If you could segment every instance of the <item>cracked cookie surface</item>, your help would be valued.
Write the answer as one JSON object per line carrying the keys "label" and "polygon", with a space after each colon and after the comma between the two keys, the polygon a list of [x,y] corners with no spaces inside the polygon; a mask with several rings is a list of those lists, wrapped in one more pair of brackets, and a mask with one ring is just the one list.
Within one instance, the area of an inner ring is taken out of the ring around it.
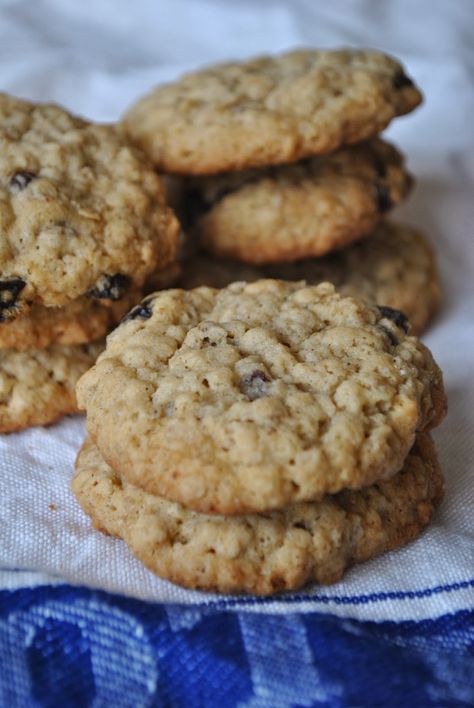
{"label": "cracked cookie surface", "polygon": [[91,440],[86,441],[78,457],[72,488],[80,504],[98,529],[123,539],[138,558],[160,577],[190,588],[231,593],[246,592],[265,595],[284,590],[294,590],[309,582],[332,583],[339,580],[348,566],[364,561],[415,539],[429,522],[443,495],[443,479],[429,434],[419,434],[399,473],[387,480],[358,491],[342,492],[318,502],[295,504],[284,510],[261,515],[229,516],[211,516],[190,511],[177,504],[147,493],[119,477],[105,462]]}
{"label": "cracked cookie surface", "polygon": [[293,502],[313,500],[346,488],[358,488],[398,472],[414,441],[416,432],[436,426],[443,416],[446,404],[440,371],[425,345],[404,333],[405,321],[391,312],[337,294],[329,283],[316,286],[267,280],[250,284],[235,283],[220,291],[204,287],[190,291],[170,290],[150,296],[130,312],[119,327],[107,338],[107,349],[78,385],[78,404],[87,411],[87,429],[108,463],[140,487],[200,511],[216,513],[241,513],[281,508]]}
{"label": "cracked cookie surface", "polygon": [[405,169],[402,155],[391,145],[378,138],[322,156],[314,157],[297,163],[208,177],[184,180],[184,193],[182,197],[183,222],[206,249],[218,257],[234,258],[249,263],[286,262],[325,254],[361,238],[372,231],[382,216],[406,197],[412,185],[412,179]]}
{"label": "cracked cookie surface", "polygon": [[216,259],[206,254],[199,254],[183,263],[183,273],[179,281],[180,287],[193,288],[203,285],[222,288],[235,281],[254,281],[264,277],[295,281],[304,280],[310,284],[326,281],[333,283],[341,293],[403,311],[410,321],[410,333],[418,335],[422,332],[439,308],[441,300],[441,287],[434,251],[427,237],[418,229],[405,224],[386,221],[380,223],[371,235],[345,249],[318,259],[311,259],[291,264],[277,264],[257,267],[229,260]]}
{"label": "cracked cookie surface", "polygon": [[95,125],[74,116],[58,106],[45,104],[38,105],[0,93],[0,229],[2,234],[0,249],[0,319],[5,320],[16,316],[32,302],[49,306],[62,306],[84,295],[102,300],[118,300],[130,289],[141,286],[147,274],[171,260],[176,247],[178,227],[175,218],[166,205],[162,184],[140,150],[133,147],[117,127],[110,125]]}
{"label": "cracked cookie surface", "polygon": [[21,352],[11,349],[0,349],[0,434],[21,430],[28,427],[49,424],[66,415],[78,412],[75,387],[78,380],[93,364],[106,344],[102,339],[97,342],[76,346],[67,346],[55,344],[45,349],[32,352]]}
{"label": "cracked cookie surface", "polygon": [[295,161],[312,155],[330,152],[341,146],[362,141],[382,131],[393,118],[413,110],[421,101],[421,94],[396,60],[379,52],[345,49],[328,51],[299,50],[278,56],[268,56],[241,62],[232,62],[208,67],[186,75],[175,82],[158,87],[135,104],[124,117],[125,126],[134,140],[141,145],[161,171],[182,174],[210,174]]}

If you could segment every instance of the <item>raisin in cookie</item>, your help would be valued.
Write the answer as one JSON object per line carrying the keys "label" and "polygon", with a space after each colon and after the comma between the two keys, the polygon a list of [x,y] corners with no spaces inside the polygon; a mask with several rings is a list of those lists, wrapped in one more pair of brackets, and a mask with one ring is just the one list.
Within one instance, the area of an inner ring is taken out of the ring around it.
{"label": "raisin in cookie", "polygon": [[218,257],[229,257],[249,263],[286,262],[325,254],[361,238],[373,230],[381,216],[407,196],[413,180],[405,169],[402,156],[393,146],[377,138],[361,144],[292,164],[202,178],[186,179],[183,200],[183,223],[201,242],[205,248]]}
{"label": "raisin in cookie", "polygon": [[48,348],[32,352],[21,352],[11,349],[0,349],[0,433],[7,433],[38,425],[46,425],[55,421],[65,415],[78,412],[75,391],[76,382],[93,364],[104,347],[104,340],[94,343],[71,347],[58,344],[54,344]]}
{"label": "raisin in cookie", "polygon": [[402,314],[339,295],[329,283],[316,286],[265,279],[251,284],[235,283],[220,291],[204,287],[190,291],[170,290],[150,296],[132,310],[107,340],[107,349],[78,385],[79,406],[87,410],[87,429],[109,465],[146,490],[206,513],[243,513],[281,508],[293,502],[314,500],[346,488],[359,488],[399,471],[418,431],[436,426],[446,411],[441,373],[426,346],[405,333],[406,322]]}
{"label": "raisin in cookie", "polygon": [[77,118],[55,105],[37,105],[0,93],[0,225],[2,236],[0,248],[0,320],[18,316],[24,306],[32,302],[49,306],[63,306],[83,295],[106,303],[118,300],[129,290],[142,285],[148,273],[170,261],[175,252],[178,229],[176,220],[166,205],[162,185],[141,152],[130,145],[119,129],[111,125],[96,125]]}
{"label": "raisin in cookie", "polygon": [[318,259],[310,259],[291,264],[277,264],[257,267],[230,260],[215,259],[205,254],[196,255],[183,264],[183,273],[179,282],[182,287],[191,288],[203,285],[221,288],[235,281],[253,281],[266,277],[294,281],[305,280],[310,284],[325,281],[333,283],[342,294],[354,296],[401,311],[406,315],[410,323],[410,334],[420,334],[438,310],[441,302],[441,288],[434,250],[425,235],[418,229],[399,223],[382,221],[371,235],[345,249]]}
{"label": "raisin in cookie", "polygon": [[361,562],[415,539],[429,522],[443,495],[443,479],[429,434],[419,434],[415,444],[404,462],[402,470],[390,479],[370,486],[360,491],[342,492],[318,502],[295,504],[284,510],[263,515],[223,516],[200,514],[146,492],[122,479],[107,465],[89,439],[79,454],[72,488],[81,505],[98,529],[122,538],[141,561],[161,577],[186,587],[231,593],[244,592],[266,595],[279,591],[296,589],[308,582],[331,583],[338,581],[348,566]]}
{"label": "raisin in cookie", "polygon": [[330,152],[341,146],[361,141],[377,134],[385,128],[394,117],[410,112],[421,102],[421,95],[400,64],[390,57],[378,52],[347,49],[332,51],[300,50],[277,56],[216,65],[185,75],[176,82],[157,87],[129,110],[124,119],[126,128],[134,140],[141,145],[161,171],[182,174],[208,174],[290,162],[318,154]]}

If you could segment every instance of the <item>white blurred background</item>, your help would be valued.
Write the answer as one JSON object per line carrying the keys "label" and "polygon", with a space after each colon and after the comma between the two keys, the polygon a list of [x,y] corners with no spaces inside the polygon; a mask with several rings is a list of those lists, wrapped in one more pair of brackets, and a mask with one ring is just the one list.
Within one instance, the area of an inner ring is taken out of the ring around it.
{"label": "white blurred background", "polygon": [[[462,72],[474,69],[474,2],[470,0],[99,0],[0,0],[0,87],[34,99],[60,101],[79,113],[101,120],[114,120],[129,103],[155,83],[173,78],[180,72],[204,63],[282,50],[299,45],[330,47],[343,45],[373,47],[395,54],[405,62],[428,96],[420,131],[421,114],[416,114],[397,125],[401,134],[410,133],[410,123],[417,127],[416,144],[429,144],[440,130],[454,146],[460,142],[460,131],[469,125],[470,117],[467,111],[446,110],[446,95],[442,91],[442,81],[461,86],[466,79]],[[461,54],[466,61],[463,69],[457,63]],[[443,74],[436,71],[437,63],[443,64]]]}

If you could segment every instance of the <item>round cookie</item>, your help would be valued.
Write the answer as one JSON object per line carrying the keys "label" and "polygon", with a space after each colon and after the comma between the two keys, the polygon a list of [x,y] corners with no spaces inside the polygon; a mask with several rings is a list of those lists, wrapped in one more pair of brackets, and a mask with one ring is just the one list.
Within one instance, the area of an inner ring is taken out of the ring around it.
{"label": "round cookie", "polygon": [[255,267],[233,261],[216,259],[204,254],[196,256],[183,264],[183,274],[178,282],[182,288],[193,288],[203,285],[221,288],[235,281],[253,281],[266,277],[294,281],[305,280],[310,284],[326,281],[333,283],[342,294],[357,297],[402,311],[410,321],[410,333],[418,335],[422,332],[439,308],[441,300],[441,288],[434,250],[425,235],[419,230],[411,226],[394,222],[382,221],[370,236],[347,248],[321,258],[306,260],[291,264],[280,264]]}
{"label": "round cookie", "polygon": [[16,317],[31,302],[51,306],[63,306],[84,295],[106,302],[121,299],[125,292],[142,285],[148,273],[172,260],[176,246],[178,227],[176,220],[166,205],[161,182],[141,152],[133,147],[117,127],[110,125],[95,125],[73,116],[57,105],[38,105],[0,93],[0,227],[1,231],[0,264],[0,320]]}
{"label": "round cookie", "polygon": [[415,539],[429,522],[443,495],[443,480],[432,441],[428,434],[420,434],[401,471],[389,480],[378,483],[359,491],[345,492],[325,497],[321,502],[296,504],[282,511],[268,514],[227,517],[200,514],[145,492],[123,480],[107,465],[91,441],[87,440],[78,456],[72,488],[82,507],[97,528],[123,539],[138,558],[151,570],[163,578],[190,588],[230,593],[245,592],[266,595],[284,590],[295,590],[308,582],[333,583],[339,580],[348,566],[364,561]]}
{"label": "round cookie", "polygon": [[282,508],[293,502],[314,500],[346,488],[359,488],[399,471],[418,431],[436,426],[443,417],[446,405],[441,374],[429,351],[420,341],[405,335],[406,321],[401,313],[341,297],[328,282],[317,286],[266,280],[250,284],[235,283],[220,291],[204,287],[190,291],[170,290],[150,296],[134,308],[107,339],[107,348],[93,369],[80,380],[77,391],[80,407],[87,410],[87,429],[107,462],[133,484],[199,511],[236,514]]}
{"label": "round cookie", "polygon": [[32,352],[21,352],[11,349],[0,349],[0,433],[7,433],[24,429],[28,427],[49,424],[66,415],[78,412],[75,391],[76,382],[93,364],[104,347],[104,340],[94,343],[71,347],[55,344],[48,348]]}
{"label": "round cookie", "polygon": [[334,151],[341,146],[362,141],[381,132],[394,117],[410,112],[421,102],[421,94],[398,62],[380,52],[349,49],[337,50],[299,50],[280,55],[215,65],[186,75],[175,82],[157,87],[129,110],[123,120],[130,135],[147,153],[160,171],[181,174],[208,174],[290,162],[318,154]]}
{"label": "round cookie", "polygon": [[374,229],[381,216],[407,196],[412,184],[412,179],[405,169],[402,155],[391,145],[379,139],[373,140],[292,164],[187,180],[183,200],[184,222],[200,241],[205,248],[218,257],[226,257],[257,264],[293,261],[304,258],[323,255],[363,237]]}

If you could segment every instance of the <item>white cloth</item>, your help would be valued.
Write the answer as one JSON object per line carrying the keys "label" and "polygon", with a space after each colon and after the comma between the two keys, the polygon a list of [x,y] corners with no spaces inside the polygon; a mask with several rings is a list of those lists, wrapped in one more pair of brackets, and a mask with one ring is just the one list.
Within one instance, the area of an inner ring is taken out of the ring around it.
{"label": "white cloth", "polygon": [[[432,617],[474,605],[473,451],[474,275],[473,217],[474,157],[472,118],[474,114],[472,20],[473,6],[470,0],[449,2],[397,0],[381,3],[360,0],[313,3],[308,0],[266,3],[178,0],[136,2],[104,0],[52,0],[32,3],[22,0],[0,3],[0,86],[13,93],[39,100],[55,100],[80,113],[98,120],[114,120],[135,99],[155,83],[175,77],[182,70],[215,60],[286,49],[293,46],[375,46],[399,56],[426,95],[423,108],[396,122],[387,132],[409,156],[409,167],[419,180],[410,202],[397,210],[396,216],[421,226],[437,245],[444,290],[444,306],[440,317],[424,338],[444,371],[450,407],[448,418],[434,435],[447,481],[446,499],[430,528],[415,544],[350,570],[344,581],[330,588],[313,588],[293,600],[281,598],[260,604],[242,600],[250,609],[283,611],[288,607],[325,611],[362,618],[393,619]],[[35,429],[0,438],[0,567],[0,587],[64,580],[152,600],[192,603],[217,600],[213,596],[182,590],[151,575],[128,551],[123,543],[94,532],[69,491],[75,455],[84,435],[83,420],[77,416],[45,429]],[[25,569],[30,573],[12,573],[7,569]],[[234,607],[233,601],[220,598],[221,602]]]}

